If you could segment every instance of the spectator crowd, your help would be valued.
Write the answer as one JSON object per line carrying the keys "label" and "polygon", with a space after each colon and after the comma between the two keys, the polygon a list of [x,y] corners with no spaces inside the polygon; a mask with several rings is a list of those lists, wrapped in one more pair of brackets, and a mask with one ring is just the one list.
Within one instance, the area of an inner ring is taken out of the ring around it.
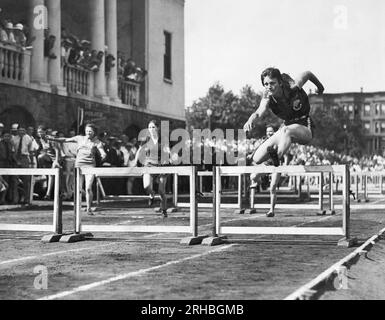
{"label": "spectator crowd", "polygon": [[[6,128],[0,122],[0,168],[63,168],[63,183],[61,187],[64,199],[72,199],[74,190],[74,168],[77,149],[77,145],[73,143],[58,143],[47,140],[47,136],[58,137],[72,137],[76,135],[76,131],[72,129],[67,132],[56,131],[42,126],[26,128],[14,123],[10,128]],[[305,146],[294,144],[290,150],[289,159],[291,165],[329,165],[348,164],[352,171],[384,171],[385,158],[379,155],[367,156],[360,159],[345,155],[329,150],[317,148],[311,145]],[[29,204],[31,192],[37,199],[48,200],[53,198],[53,178],[44,176],[36,177],[32,180],[28,177],[0,176],[0,204]],[[139,147],[137,137],[129,137],[124,134],[113,136],[104,132],[99,135],[99,139],[103,144],[107,157],[99,166],[110,167],[129,167],[135,165],[135,157]],[[232,151],[236,154],[242,148],[250,155],[262,140],[251,139],[240,142],[235,140],[229,141],[222,139],[202,139],[198,143],[198,147],[204,149],[204,147],[213,148],[212,163],[206,165],[202,160],[200,170],[209,170],[216,161],[216,153],[221,152],[225,153]],[[137,194],[137,187],[140,183],[134,188],[135,178],[102,181],[107,193],[115,195],[124,193],[129,194]],[[195,142],[188,141],[185,147],[191,150]],[[226,156],[222,162],[217,164],[226,165]],[[175,160],[177,155],[170,157]],[[227,178],[223,183],[228,184]]]}
{"label": "spectator crowd", "polygon": [[[92,43],[87,40],[81,40],[75,35],[63,28],[61,36],[62,37],[61,48],[61,57],[62,65],[68,65],[84,69],[90,71],[95,72],[99,71],[101,65],[105,60],[105,70],[108,74],[111,69],[117,65],[119,77],[125,80],[129,80],[138,82],[142,82],[147,74],[147,71],[139,67],[132,58],[126,58],[122,52],[118,52],[118,58],[108,52],[108,47],[106,46],[104,51],[99,51],[92,48]],[[56,57],[51,51],[56,40],[54,36],[49,35],[49,31],[47,31],[46,38],[45,55],[51,58],[55,59]]]}

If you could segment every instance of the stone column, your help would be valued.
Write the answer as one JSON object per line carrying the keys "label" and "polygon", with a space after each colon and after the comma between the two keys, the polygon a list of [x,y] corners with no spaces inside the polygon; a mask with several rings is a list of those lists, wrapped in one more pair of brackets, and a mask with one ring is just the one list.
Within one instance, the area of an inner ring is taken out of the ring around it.
{"label": "stone column", "polygon": [[106,42],[108,49],[108,54],[112,54],[116,59],[114,62],[115,65],[110,71],[107,84],[107,88],[108,96],[115,101],[119,101],[118,94],[118,79],[117,56],[118,46],[117,39],[118,41],[117,30],[117,0],[106,0]]}
{"label": "stone column", "polygon": [[30,76],[32,82],[44,83],[47,81],[45,73],[44,62],[44,33],[47,26],[47,14],[46,9],[44,5],[44,0],[29,0],[29,19],[30,37],[35,39],[32,43],[31,70]]}
{"label": "stone column", "polygon": [[[105,9],[104,0],[91,0],[90,3],[91,29],[91,43],[92,49],[105,52]],[[105,64],[105,60],[104,58],[102,63],[98,72],[95,72],[95,88],[94,92],[95,96],[102,97],[102,98],[106,97],[106,87]]]}
{"label": "stone column", "polygon": [[47,0],[48,17],[48,21],[49,35],[52,35],[56,37],[54,47],[51,51],[55,56],[56,54],[56,59],[49,59],[48,68],[48,80],[51,85],[61,86],[63,85],[61,65],[61,0]]}

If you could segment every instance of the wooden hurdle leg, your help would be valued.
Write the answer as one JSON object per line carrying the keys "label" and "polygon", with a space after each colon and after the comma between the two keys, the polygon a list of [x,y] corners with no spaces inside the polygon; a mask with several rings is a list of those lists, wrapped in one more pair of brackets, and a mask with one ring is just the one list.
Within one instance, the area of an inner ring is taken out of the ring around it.
{"label": "wooden hurdle leg", "polygon": [[60,191],[60,188],[62,176],[62,171],[61,169],[57,169],[57,171],[55,175],[54,194],[54,211],[53,215],[54,217],[53,226],[54,224],[55,233],[51,235],[44,236],[42,239],[42,242],[49,243],[59,242],[63,235],[62,212],[62,199]]}
{"label": "wooden hurdle leg", "polygon": [[[239,175],[238,180],[238,208],[239,209],[235,210],[234,214],[245,214],[247,210],[243,208],[243,203],[245,198],[247,198],[247,191],[243,196],[242,189],[242,175]],[[245,185],[247,188],[246,182]]]}
{"label": "wooden hurdle leg", "polygon": [[219,237],[220,225],[220,208],[221,198],[220,200],[221,195],[219,191],[221,190],[221,178],[219,170],[217,166],[213,166],[213,215],[212,236],[207,238],[202,241],[202,245],[209,246],[214,246],[223,244],[225,237]]}
{"label": "wooden hurdle leg", "polygon": [[356,181],[355,180],[356,194],[356,200],[358,203],[362,201],[359,198],[359,178],[358,173],[355,177]]}
{"label": "wooden hurdle leg", "polygon": [[329,175],[329,201],[330,215],[335,215],[336,213],[334,207],[334,199],[333,181],[334,177],[333,173],[330,172]]}
{"label": "wooden hurdle leg", "polygon": [[207,235],[203,236],[199,236],[198,223],[198,204],[196,190],[197,182],[197,171],[196,167],[192,166],[191,168],[192,170],[190,178],[190,219],[191,219],[190,223],[192,234],[192,236],[185,238],[181,240],[181,244],[186,245],[196,245],[201,244],[204,239],[209,237]]}
{"label": "wooden hurdle leg", "polygon": [[82,193],[82,185],[80,184],[80,180],[81,170],[78,168],[76,168],[75,181],[74,204],[74,215],[75,219],[74,224],[74,232],[75,233],[63,236],[60,240],[60,242],[67,243],[73,243],[83,241],[94,236],[90,233],[81,233],[81,215]]}
{"label": "wooden hurdle leg", "polygon": [[366,203],[369,202],[368,193],[368,181],[369,177],[370,176],[366,175],[364,177],[364,200]]}
{"label": "wooden hurdle leg", "polygon": [[351,238],[350,235],[350,192],[350,173],[348,165],[347,164],[344,172],[343,175],[343,224],[344,238],[340,240],[339,239],[338,246],[349,247],[356,245],[357,241],[357,239],[355,238]]}
{"label": "wooden hurdle leg", "polygon": [[324,210],[323,202],[324,200],[324,192],[323,188],[324,184],[323,185],[324,179],[323,173],[320,173],[319,180],[319,211],[317,214],[317,215],[322,216],[326,215],[326,210]]}

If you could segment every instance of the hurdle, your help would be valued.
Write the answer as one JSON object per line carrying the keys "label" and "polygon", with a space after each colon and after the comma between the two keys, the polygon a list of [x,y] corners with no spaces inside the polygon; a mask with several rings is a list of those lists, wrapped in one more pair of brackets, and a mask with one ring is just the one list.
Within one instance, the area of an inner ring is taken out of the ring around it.
{"label": "hurdle", "polygon": [[42,239],[43,242],[58,242],[61,237],[63,232],[62,215],[62,201],[60,195],[60,189],[61,177],[62,173],[61,169],[39,169],[25,168],[6,169],[0,168],[0,176],[52,176],[55,178],[54,189],[53,217],[53,221],[51,225],[23,224],[0,224],[0,230],[3,231],[30,232],[52,232],[53,234],[44,236]]}
{"label": "hurdle", "polygon": [[[241,234],[264,235],[294,235],[343,236],[344,238],[339,241],[339,245],[350,246],[355,243],[355,239],[350,239],[350,200],[349,196],[350,178],[350,174],[348,166],[285,166],[279,167],[256,166],[252,167],[215,167],[215,183],[216,187],[215,204],[215,210],[212,211],[215,218],[215,233],[212,238],[204,239],[204,244],[211,245],[211,240],[220,237],[224,234]],[[334,228],[327,228],[279,227],[234,227],[221,225],[221,198],[220,196],[221,174],[239,174],[264,173],[268,174],[273,173],[285,173],[287,172],[298,174],[317,173],[332,173],[341,175],[343,179],[343,215],[342,227]]]}
{"label": "hurdle", "polygon": [[[60,241],[69,243],[74,242],[81,241],[90,236],[92,232],[111,233],[185,233],[192,236],[182,239],[181,243],[191,245],[201,243],[203,237],[198,236],[198,213],[195,193],[196,181],[196,167],[164,167],[156,167],[102,168],[85,168],[76,170],[75,205],[75,230],[74,234],[63,237]],[[139,225],[130,226],[104,225],[82,225],[81,202],[81,196],[80,175],[94,175],[100,177],[121,177],[140,176],[144,174],[159,174],[168,175],[177,174],[181,176],[188,176],[190,184],[190,226],[161,226]]]}
{"label": "hurdle", "polygon": [[[97,176],[96,177],[96,189],[97,197],[96,195],[97,207],[101,207],[103,202],[112,201],[119,201],[136,200],[140,200],[147,199],[150,197],[147,195],[106,195],[103,184],[101,180],[101,177]],[[175,208],[171,208],[167,210],[169,214],[170,213],[176,212]],[[156,195],[155,198],[160,199],[160,195]],[[139,178],[142,176],[138,176],[135,178]],[[105,175],[104,178],[106,178]],[[112,177],[107,177],[110,178]]]}
{"label": "hurdle", "polygon": [[[281,196],[287,198],[292,198],[294,197],[301,201],[302,191],[302,178],[306,178],[306,191],[307,199],[318,198],[318,204],[276,204],[276,209],[304,209],[319,210],[317,215],[326,215],[328,211],[324,209],[324,197],[325,195],[324,186],[328,186],[329,192],[329,211],[331,215],[335,215],[334,194],[333,185],[332,180],[333,176],[330,172],[328,184],[325,183],[325,176],[326,172],[304,172],[299,174],[288,173],[289,178],[294,180],[294,190],[295,194],[290,197],[290,195],[284,194],[277,191],[277,197]],[[266,209],[270,208],[270,203],[255,203],[255,191],[251,189],[250,196],[250,208],[244,210],[245,213],[252,214],[257,213],[257,209]],[[317,188],[317,196],[311,194],[309,178],[314,177],[318,179]],[[271,193],[264,193],[263,196],[265,197]]]}
{"label": "hurdle", "polygon": [[383,183],[385,172],[383,171],[373,171],[369,172],[351,172],[351,184],[355,186],[356,201],[359,202],[363,201],[370,202],[369,197],[382,198],[384,191]]}

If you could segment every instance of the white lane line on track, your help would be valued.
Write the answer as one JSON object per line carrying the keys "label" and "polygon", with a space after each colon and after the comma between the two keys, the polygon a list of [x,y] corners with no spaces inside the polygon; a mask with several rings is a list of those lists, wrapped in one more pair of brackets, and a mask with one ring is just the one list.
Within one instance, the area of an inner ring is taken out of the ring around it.
{"label": "white lane line on track", "polygon": [[[380,239],[385,233],[385,229],[383,229],[376,235],[375,235],[368,240],[361,246],[351,253],[344,258],[339,261],[323,272],[315,278],[285,298],[284,300],[298,300],[300,299],[316,286],[324,281],[330,277],[333,273],[338,272],[339,268],[353,259],[362,252],[367,251],[367,247],[370,245],[375,246],[376,242],[380,240]],[[372,248],[368,249],[371,250]]]}
{"label": "white lane line on track", "polygon": [[4,261],[0,261],[0,266],[8,264],[13,264],[26,261],[40,259],[40,258],[52,256],[65,254],[67,253],[80,252],[82,251],[95,249],[110,246],[115,244],[117,243],[110,243],[110,244],[88,247],[62,251],[58,251],[40,255],[23,257],[21,258]]}
{"label": "white lane line on track", "polygon": [[92,283],[90,284],[81,286],[69,291],[65,291],[57,294],[48,296],[38,299],[39,300],[53,300],[63,298],[80,292],[84,292],[98,287],[110,284],[110,283],[119,281],[138,276],[173,265],[179,264],[187,261],[203,257],[213,253],[224,251],[234,246],[235,245],[229,245],[208,251],[204,253],[198,254],[178,260],[168,262],[164,264],[149,268],[123,274],[101,281]]}

